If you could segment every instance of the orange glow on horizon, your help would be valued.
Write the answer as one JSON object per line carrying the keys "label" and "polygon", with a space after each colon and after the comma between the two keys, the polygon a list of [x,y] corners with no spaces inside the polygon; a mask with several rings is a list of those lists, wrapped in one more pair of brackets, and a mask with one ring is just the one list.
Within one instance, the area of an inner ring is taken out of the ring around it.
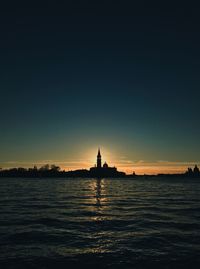
{"label": "orange glow on horizon", "polygon": [[[184,173],[189,167],[193,167],[197,164],[199,167],[200,161],[194,162],[187,162],[155,161],[154,162],[139,160],[141,161],[133,161],[125,156],[118,157],[118,159],[116,159],[117,154],[113,152],[112,153],[103,147],[100,146],[101,153],[102,157],[102,166],[106,162],[111,167],[115,166],[118,170],[126,173],[127,174],[133,174],[134,171],[136,175],[153,174],[166,174]],[[98,149],[98,147],[95,147],[87,151],[83,153],[85,154],[78,159],[54,160],[44,160],[32,161],[34,160],[28,162],[24,161],[9,161],[1,164],[1,168],[7,168],[20,167],[29,168],[35,166],[40,167],[46,164],[54,164],[60,167],[62,170],[69,171],[81,169],[89,169],[96,164],[96,160]]]}
{"label": "orange glow on horizon", "polygon": [[[117,167],[118,171],[121,171],[126,173],[127,174],[133,174],[134,171],[137,175],[151,174],[170,173],[168,174],[177,173],[184,173],[187,169],[189,167],[194,167],[196,163],[199,167],[199,162],[187,162],[179,163],[181,162],[176,162],[170,163],[172,162],[161,163],[157,162],[153,163],[135,163],[126,164],[118,162],[114,163],[116,162],[111,163],[107,162],[109,166],[113,166]],[[91,167],[93,167],[96,162],[88,161],[56,161],[50,160],[52,161],[30,162],[29,163],[23,162],[12,162],[6,163],[2,166],[0,167],[7,169],[9,169],[15,167],[20,167],[29,168],[34,166],[35,164],[38,168],[39,167],[48,163],[49,165],[54,164],[60,166],[61,170],[69,171],[81,169],[88,169]]]}
{"label": "orange glow on horizon", "polygon": [[[127,174],[133,174],[134,171],[137,175],[152,174],[152,175],[156,174],[160,174],[165,173],[165,174],[170,173],[168,174],[179,173],[184,173],[188,168],[189,167],[194,167],[195,163],[189,163],[180,165],[180,163],[173,163],[173,165],[158,165],[158,163],[141,165],[127,166],[123,166],[125,165],[119,163],[114,166],[120,171],[124,172]],[[62,169],[67,171],[79,169],[88,169],[94,165],[93,163],[80,163],[79,165],[75,165],[71,167],[67,166],[61,166]]]}

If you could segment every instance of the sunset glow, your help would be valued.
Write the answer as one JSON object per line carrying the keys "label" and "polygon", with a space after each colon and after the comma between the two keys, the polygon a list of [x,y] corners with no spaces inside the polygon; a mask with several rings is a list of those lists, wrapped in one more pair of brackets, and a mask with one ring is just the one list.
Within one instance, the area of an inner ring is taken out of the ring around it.
{"label": "sunset glow", "polygon": [[[107,162],[111,166],[117,167],[119,171],[122,171],[128,174],[132,174],[134,172],[139,175],[148,174],[171,173],[182,173],[186,171],[188,167],[192,167],[197,164],[199,166],[200,162],[177,162],[159,161],[155,162],[141,161],[137,162],[129,161],[121,161],[115,160],[111,158],[103,158],[103,162]],[[88,169],[93,166],[96,162],[96,156],[92,157],[92,155],[88,155],[88,159],[84,160],[72,161],[64,160],[66,161],[52,160],[47,160],[24,162],[26,161],[12,162],[8,162],[2,163],[2,168],[6,168],[21,167],[29,168],[35,165],[38,167],[40,167],[46,164],[54,164],[60,166],[62,170],[68,171],[72,170],[83,169]],[[105,155],[109,157],[111,155],[108,153]]]}

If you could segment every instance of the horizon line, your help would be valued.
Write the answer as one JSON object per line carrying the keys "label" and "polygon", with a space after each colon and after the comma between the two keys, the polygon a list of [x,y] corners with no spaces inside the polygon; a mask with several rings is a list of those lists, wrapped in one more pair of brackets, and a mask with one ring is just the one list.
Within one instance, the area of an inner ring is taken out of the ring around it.
{"label": "horizon line", "polygon": [[[127,175],[135,173],[137,175],[143,175],[147,174],[151,175],[166,174],[180,174],[186,172],[188,168],[193,167],[196,165],[199,166],[199,161],[193,162],[185,162],[187,161],[182,162],[160,161],[153,162],[139,161],[140,162],[126,163],[126,165],[118,162],[115,166],[118,170],[126,173]],[[1,162],[3,166],[0,165],[0,169],[4,170],[8,169],[19,168],[23,168],[27,169],[32,168],[35,166],[41,167],[45,165],[58,165],[61,169],[61,170],[66,172],[70,171],[81,170],[86,170],[90,168],[91,163],[87,163],[71,161],[60,161],[46,160],[34,162],[13,161]],[[70,167],[65,165],[71,163]]]}

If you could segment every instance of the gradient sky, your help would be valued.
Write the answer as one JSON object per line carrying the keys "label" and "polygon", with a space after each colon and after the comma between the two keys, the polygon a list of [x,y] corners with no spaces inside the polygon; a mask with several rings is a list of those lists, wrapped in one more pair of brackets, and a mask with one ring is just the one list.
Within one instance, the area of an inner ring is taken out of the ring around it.
{"label": "gradient sky", "polygon": [[155,4],[151,1],[119,1],[107,1],[96,1],[67,1],[61,4],[56,1],[49,1],[45,4],[11,2],[1,7],[0,12],[1,39],[0,46],[0,70],[1,74],[0,85],[0,167],[26,166],[41,165],[45,163],[55,163],[66,169],[87,168],[95,162],[98,145],[102,148],[103,157],[112,165],[116,165],[122,170],[129,172],[134,170],[139,173],[165,171],[171,172],[184,170],[187,166],[200,163],[200,126],[199,122],[200,108],[200,9],[191,2],[181,2],[160,1]]}

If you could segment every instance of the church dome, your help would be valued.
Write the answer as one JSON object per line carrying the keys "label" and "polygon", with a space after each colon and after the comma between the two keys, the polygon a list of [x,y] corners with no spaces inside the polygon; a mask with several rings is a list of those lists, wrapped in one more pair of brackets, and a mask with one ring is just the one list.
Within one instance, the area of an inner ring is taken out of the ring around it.
{"label": "church dome", "polygon": [[108,168],[108,164],[105,162],[103,166],[103,168]]}

